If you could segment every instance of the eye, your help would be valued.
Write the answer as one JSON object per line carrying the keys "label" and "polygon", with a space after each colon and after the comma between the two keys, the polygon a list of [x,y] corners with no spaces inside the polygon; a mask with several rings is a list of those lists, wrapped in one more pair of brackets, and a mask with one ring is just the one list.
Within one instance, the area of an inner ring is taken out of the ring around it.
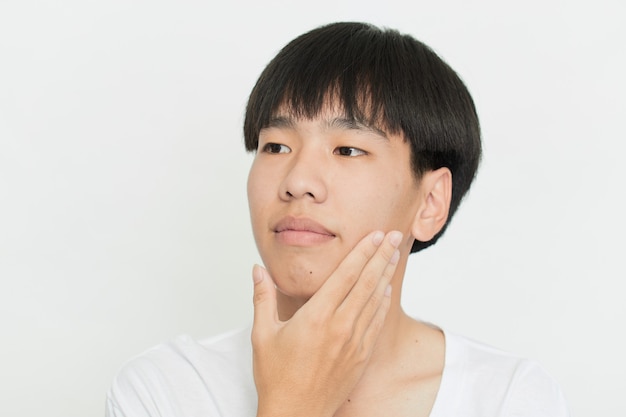
{"label": "eye", "polygon": [[367,152],[357,148],[351,147],[343,146],[341,147],[337,147],[334,151],[333,153],[337,155],[351,157],[359,156],[363,155],[367,155]]}
{"label": "eye", "polygon": [[263,146],[262,151],[268,153],[272,154],[287,153],[291,151],[291,150],[288,146],[276,143],[268,143]]}

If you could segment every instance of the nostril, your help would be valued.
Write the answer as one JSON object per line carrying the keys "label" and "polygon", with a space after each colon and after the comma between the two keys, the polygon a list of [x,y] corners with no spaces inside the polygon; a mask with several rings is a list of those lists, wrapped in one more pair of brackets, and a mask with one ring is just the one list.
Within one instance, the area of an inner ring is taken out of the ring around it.
{"label": "nostril", "polygon": [[[306,196],[308,197],[312,197],[310,198],[315,199],[315,195],[311,192],[306,192],[300,196],[302,197]],[[288,198],[297,198],[293,193],[289,191],[285,191],[285,196]],[[298,195],[300,195],[299,193]]]}

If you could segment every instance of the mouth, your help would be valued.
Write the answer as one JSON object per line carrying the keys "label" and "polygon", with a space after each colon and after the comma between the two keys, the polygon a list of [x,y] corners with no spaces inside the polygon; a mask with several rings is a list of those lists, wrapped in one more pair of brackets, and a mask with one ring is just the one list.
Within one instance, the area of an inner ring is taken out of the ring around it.
{"label": "mouth", "polygon": [[330,241],[336,237],[336,235],[319,223],[311,219],[305,218],[296,218],[289,216],[280,220],[274,227],[274,232],[276,237],[279,242],[287,245],[300,246],[312,246]]}

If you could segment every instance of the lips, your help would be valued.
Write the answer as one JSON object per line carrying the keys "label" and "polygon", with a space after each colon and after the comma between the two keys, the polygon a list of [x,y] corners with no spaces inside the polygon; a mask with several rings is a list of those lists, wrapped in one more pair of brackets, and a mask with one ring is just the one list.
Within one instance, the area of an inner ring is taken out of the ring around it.
{"label": "lips", "polygon": [[319,223],[313,220],[306,218],[296,218],[289,216],[282,219],[275,225],[274,230],[277,238],[281,243],[298,246],[309,246],[326,242],[334,238],[335,234]]}

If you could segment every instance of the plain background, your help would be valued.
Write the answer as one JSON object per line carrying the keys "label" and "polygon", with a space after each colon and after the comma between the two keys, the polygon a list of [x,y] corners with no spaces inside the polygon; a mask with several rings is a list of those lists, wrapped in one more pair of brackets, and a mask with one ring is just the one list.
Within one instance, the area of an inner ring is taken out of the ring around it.
{"label": "plain background", "polygon": [[626,13],[624,1],[532,1],[520,3],[464,1],[319,1],[303,3],[283,1],[208,2],[114,1],[0,1],[0,416],[95,416],[103,414],[105,392],[122,363],[153,345],[183,332],[201,338],[248,324],[251,317],[251,267],[258,259],[249,226],[245,187],[250,158],[243,150],[241,127],[246,97],[263,67],[283,45],[297,35],[324,23],[341,20],[362,20],[408,32],[433,47],[465,80],[476,101],[483,129],[484,157],[477,181],[443,240],[435,247],[412,257],[405,281],[404,306],[412,315],[509,351],[538,359],[563,387],[574,415],[626,416],[625,385],[624,220],[625,61]]}

